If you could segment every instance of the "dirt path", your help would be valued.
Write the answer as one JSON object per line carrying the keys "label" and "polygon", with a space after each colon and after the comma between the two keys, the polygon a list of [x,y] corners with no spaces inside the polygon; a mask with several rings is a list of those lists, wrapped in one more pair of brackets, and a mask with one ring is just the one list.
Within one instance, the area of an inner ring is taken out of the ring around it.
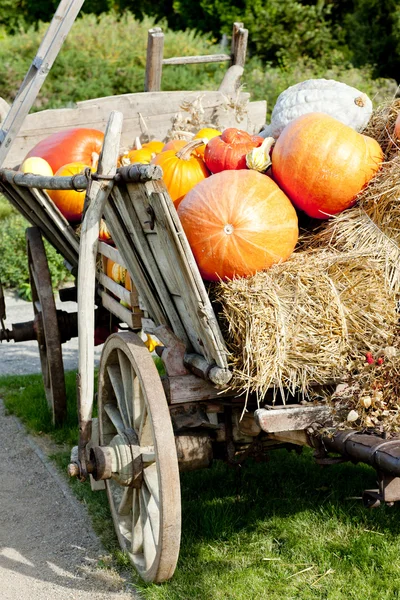
{"label": "dirt path", "polygon": [[24,429],[14,416],[5,416],[3,404],[0,399],[0,562],[1,600],[131,600],[139,597],[132,591],[127,591],[127,587],[118,575],[108,570],[96,568],[97,561],[105,553],[90,526],[90,520],[84,508],[71,493],[66,482],[57,472],[36,443],[33,437],[27,435]]}

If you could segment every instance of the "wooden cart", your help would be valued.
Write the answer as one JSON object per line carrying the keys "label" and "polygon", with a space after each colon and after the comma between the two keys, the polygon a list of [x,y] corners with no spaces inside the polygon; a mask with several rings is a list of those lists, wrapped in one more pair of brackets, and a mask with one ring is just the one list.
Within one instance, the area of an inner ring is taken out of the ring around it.
{"label": "wooden cart", "polygon": [[[119,542],[144,580],[161,583],[173,576],[179,553],[181,522],[179,471],[207,467],[215,457],[234,463],[284,444],[314,446],[318,460],[329,461],[328,452],[334,450],[349,460],[362,460],[376,467],[379,477],[379,489],[365,492],[366,505],[400,499],[400,441],[342,431],[332,438],[321,438],[313,434],[312,424],[329,418],[329,409],[324,405],[304,405],[270,406],[265,398],[261,409],[250,396],[243,418],[244,398],[227,388],[231,378],[225,342],[209,298],[173,204],[162,181],[159,167],[138,165],[116,169],[119,147],[140,134],[143,118],[157,138],[164,138],[176,113],[200,96],[198,92],[148,92],[82,102],[77,108],[39,113],[28,117],[7,164],[18,165],[28,148],[54,130],[91,123],[92,127],[107,128],[97,173],[76,178],[45,178],[5,168],[0,169],[0,190],[35,227],[27,232],[29,262],[34,301],[48,395],[57,416],[58,406],[56,372],[60,365],[61,341],[54,331],[70,332],[76,318],[79,338],[79,363],[77,390],[80,436],[69,466],[69,474],[83,480],[90,478],[93,489],[106,488]],[[77,277],[78,315],[65,324],[55,310],[50,285],[45,278],[41,234],[63,255]],[[264,103],[250,103],[247,94],[223,91],[201,93],[204,111],[221,127],[234,124],[256,133],[266,117]],[[74,187],[87,188],[87,207],[79,238],[43,190]],[[106,338],[101,357],[97,395],[99,419],[93,419],[94,389],[93,344],[96,312],[107,314],[111,327],[117,324],[119,330]],[[134,286],[130,292],[107,277],[102,264],[108,258],[127,268]],[[137,334],[142,330],[154,334],[161,341],[160,354],[166,373],[161,377],[148,350]],[[98,242],[100,217],[104,216],[116,247]],[[241,101],[240,118],[234,107]]]}

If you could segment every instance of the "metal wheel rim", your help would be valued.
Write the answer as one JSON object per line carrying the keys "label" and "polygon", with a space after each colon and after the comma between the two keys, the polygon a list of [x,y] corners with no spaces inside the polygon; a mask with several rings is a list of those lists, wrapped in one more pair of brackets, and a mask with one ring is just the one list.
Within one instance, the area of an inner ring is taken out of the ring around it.
{"label": "metal wheel rim", "polygon": [[62,423],[66,416],[66,395],[64,369],[60,335],[50,273],[44,246],[40,230],[35,227],[26,229],[28,264],[34,314],[41,316],[42,331],[38,345],[44,386],[47,402],[52,413],[53,423],[57,425]]}
{"label": "metal wheel rim", "polygon": [[112,479],[106,481],[107,493],[117,535],[122,549],[127,552],[131,562],[145,581],[162,582],[173,576],[179,554],[181,518],[179,471],[174,436],[168,407],[159,375],[149,352],[137,335],[127,332],[112,335],[106,340],[101,357],[98,396],[100,445],[108,445],[118,432],[133,437],[138,436],[143,462],[143,481],[139,488],[123,486]]}

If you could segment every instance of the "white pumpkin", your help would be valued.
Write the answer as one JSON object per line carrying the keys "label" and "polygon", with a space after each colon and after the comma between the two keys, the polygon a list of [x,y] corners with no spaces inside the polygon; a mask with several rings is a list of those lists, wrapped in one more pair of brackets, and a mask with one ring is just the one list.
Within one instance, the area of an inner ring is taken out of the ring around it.
{"label": "white pumpkin", "polygon": [[369,97],[355,88],[334,80],[320,79],[310,79],[287,88],[280,94],[273,109],[270,124],[265,126],[259,135],[263,137],[271,136],[277,139],[285,126],[291,121],[301,115],[313,112],[324,112],[359,132],[367,125],[372,113],[372,103]]}

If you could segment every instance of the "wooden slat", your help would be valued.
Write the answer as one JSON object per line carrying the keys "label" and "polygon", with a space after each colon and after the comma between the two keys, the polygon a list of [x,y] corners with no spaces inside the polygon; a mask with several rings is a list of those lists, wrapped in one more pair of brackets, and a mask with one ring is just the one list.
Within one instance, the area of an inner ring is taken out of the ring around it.
{"label": "wooden slat", "polygon": [[125,323],[133,330],[140,330],[142,326],[142,320],[140,314],[133,313],[128,309],[123,306],[116,300],[109,295],[104,291],[101,290],[99,293],[102,299],[102,305],[119,319],[120,319],[120,322]]}
{"label": "wooden slat", "polygon": [[139,306],[138,301],[138,295],[136,290],[131,292],[121,285],[117,283],[105,274],[100,271],[97,276],[98,280],[103,286],[103,287],[111,292],[121,300],[125,302],[131,306]]}
{"label": "wooden slat", "polygon": [[179,404],[187,402],[192,402],[216,399],[223,397],[225,398],[230,395],[234,395],[235,392],[223,393],[210,383],[192,374],[163,378],[163,384],[165,393],[169,404]]}
{"label": "wooden slat", "polygon": [[176,57],[165,59],[163,59],[162,64],[165,65],[174,65],[193,64],[208,63],[223,62],[230,61],[231,57],[226,54],[215,54],[213,55],[202,55],[190,56]]}
{"label": "wooden slat", "polygon": [[151,92],[161,90],[162,67],[164,42],[164,35],[160,27],[154,27],[148,31],[147,54],[146,61],[145,84],[144,88],[146,92]]}
{"label": "wooden slat", "polygon": [[[136,205],[140,205],[143,198],[139,185],[128,185],[127,188],[131,202],[126,202],[123,197],[120,189],[114,189],[113,198],[122,220],[125,224],[133,242],[156,289],[162,305],[174,332],[181,340],[185,342],[187,338],[186,332],[169,293],[166,285],[165,274],[161,271],[157,258],[153,254],[143,231],[142,226],[135,209]],[[147,215],[147,221],[149,221],[149,215]],[[132,277],[136,276],[133,272]]]}
{"label": "wooden slat", "polygon": [[104,212],[107,221],[107,225],[114,241],[118,247],[130,274],[133,280],[134,285],[138,291],[142,302],[153,318],[159,324],[169,324],[168,318],[165,314],[157,296],[156,290],[151,280],[144,271],[143,266],[132,242],[127,236],[126,229],[118,216],[114,203],[111,198],[105,207]]}
{"label": "wooden slat", "polygon": [[98,252],[102,255],[106,257],[125,268],[127,268],[123,261],[123,259],[117,248],[103,242],[99,242],[98,247]]}

